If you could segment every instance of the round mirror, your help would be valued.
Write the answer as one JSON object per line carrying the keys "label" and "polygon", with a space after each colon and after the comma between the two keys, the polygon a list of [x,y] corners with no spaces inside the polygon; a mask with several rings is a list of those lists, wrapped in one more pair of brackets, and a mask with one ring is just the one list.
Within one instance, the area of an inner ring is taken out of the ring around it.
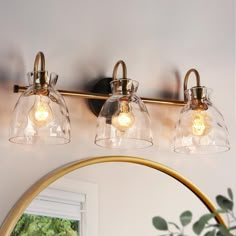
{"label": "round mirror", "polygon": [[[206,207],[212,212],[216,209],[208,198],[193,184],[177,172],[159,163],[148,160],[135,157],[123,156],[106,156],[102,157],[91,158],[74,162],[55,170],[42,178],[27,191],[16,204],[5,220],[0,230],[0,235],[10,235],[20,217],[26,210],[30,211],[30,207],[37,197],[49,190],[63,191],[75,194],[82,194],[81,198],[83,203],[82,214],[83,215],[81,236],[108,236],[133,235],[140,236],[146,234],[153,235],[157,235],[157,232],[152,225],[152,216],[160,215],[172,221],[178,220],[179,214],[186,210],[196,211],[201,214],[206,212]],[[216,221],[220,223],[225,221],[217,214]]]}

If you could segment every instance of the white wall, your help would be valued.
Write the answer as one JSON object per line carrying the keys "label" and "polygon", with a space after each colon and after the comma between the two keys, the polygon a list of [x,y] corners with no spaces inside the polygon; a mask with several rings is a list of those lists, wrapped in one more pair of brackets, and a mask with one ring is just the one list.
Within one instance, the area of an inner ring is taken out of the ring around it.
{"label": "white wall", "polygon": [[[206,208],[200,200],[188,189],[176,180],[165,174],[157,171],[148,167],[135,164],[118,163],[103,163],[85,167],[75,171],[65,176],[65,178],[71,178],[90,183],[96,183],[98,192],[98,230],[96,236],[121,235],[134,235],[139,236],[146,235],[157,235],[157,231],[152,225],[152,218],[155,216],[162,216],[167,220],[179,223],[179,215],[186,210],[192,210],[194,222],[198,219],[200,215],[206,213]],[[186,234],[188,231],[192,235],[191,227],[186,227]],[[94,214],[96,214],[96,210],[93,210]],[[95,226],[87,225],[92,228]]]}
{"label": "white wall", "polygon": [[[235,140],[235,45],[234,0],[184,0],[116,1],[112,0],[92,1],[73,0],[69,1],[44,0],[40,1],[6,1],[0,0],[0,27],[1,31],[0,44],[0,148],[0,223],[10,209],[25,190],[39,178],[57,167],[75,160],[103,155],[132,155],[151,159],[165,164],[177,170],[191,180],[213,199],[216,194],[225,191],[228,186],[235,188]],[[12,94],[12,84],[17,83],[23,85],[27,84],[25,73],[32,70],[35,55],[40,50],[44,52],[46,57],[46,66],[50,72],[54,71],[59,74],[58,88],[85,89],[99,76],[111,76],[114,64],[120,59],[125,60],[128,68],[128,77],[140,81],[139,95],[154,97],[160,97],[162,91],[176,83],[176,71],[180,76],[182,81],[187,70],[193,67],[199,70],[202,80],[202,84],[214,89],[213,101],[223,114],[228,125],[231,138],[232,148],[230,152],[202,158],[198,157],[180,156],[172,152],[171,147],[172,129],[178,113],[179,108],[148,105],[149,110],[152,120],[155,145],[151,149],[140,150],[120,151],[108,150],[97,147],[93,144],[96,123],[96,119],[87,108],[86,100],[74,98],[66,98],[71,117],[72,129],[72,142],[68,145],[52,147],[36,147],[15,145],[8,142],[8,127],[11,112],[19,94]]]}

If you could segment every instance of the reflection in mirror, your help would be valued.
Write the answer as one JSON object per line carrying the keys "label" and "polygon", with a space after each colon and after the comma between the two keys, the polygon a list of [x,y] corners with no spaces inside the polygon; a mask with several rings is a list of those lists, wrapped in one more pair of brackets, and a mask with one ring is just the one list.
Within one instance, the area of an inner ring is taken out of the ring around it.
{"label": "reflection in mirror", "polygon": [[[77,179],[70,179],[65,176],[53,183],[44,190],[38,194],[24,212],[23,216],[21,217],[13,231],[13,235],[17,235],[29,232],[33,235],[46,235],[46,232],[50,231],[52,235],[56,235],[59,233],[64,233],[69,236],[86,235],[95,235],[97,227],[97,185],[87,182],[81,181]],[[87,223],[94,226],[90,228],[85,227]]]}
{"label": "reflection in mirror", "polygon": [[[156,215],[161,215],[171,219],[178,223],[178,216],[185,210],[191,210],[195,213],[194,218],[196,219],[202,214],[208,211],[201,201],[179,182],[167,175],[145,166],[136,165],[129,163],[99,163],[76,170],[66,175],[53,183],[36,198],[33,202],[34,203],[37,198],[42,199],[48,191],[53,189],[61,192],[57,199],[63,199],[63,191],[81,195],[84,196],[84,213],[77,218],[81,220],[80,236],[107,236],[134,235],[138,236],[149,235],[157,235],[157,232],[152,225],[152,217]],[[26,209],[29,211],[32,204]],[[78,205],[73,207],[78,209]],[[78,195],[77,200],[81,197]],[[65,214],[65,211],[60,213]]]}

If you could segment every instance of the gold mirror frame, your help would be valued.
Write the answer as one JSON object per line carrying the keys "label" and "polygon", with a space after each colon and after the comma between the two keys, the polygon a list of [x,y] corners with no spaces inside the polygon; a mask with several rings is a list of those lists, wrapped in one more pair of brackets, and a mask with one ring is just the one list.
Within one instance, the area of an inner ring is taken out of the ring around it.
{"label": "gold mirror frame", "polygon": [[[23,213],[27,207],[31,202],[38,194],[52,183],[61,177],[73,171],[81,168],[87,166],[100,163],[113,162],[123,162],[136,164],[146,166],[157,170],[166,174],[175,179],[186,187],[201,200],[203,204],[207,207],[209,211],[213,213],[216,209],[212,203],[209,199],[204,193],[188,180],[177,172],[170,168],[159,163],[149,160],[141,158],[129,156],[102,156],[93,158],[79,160],[68,164],[64,166],[60,167],[49,173],[39,180],[23,194],[21,198],[17,201],[15,205],[9,213],[3,223],[0,229],[0,235],[10,236],[16,224]],[[218,213],[215,217],[215,219],[218,223],[225,224],[223,219]]]}

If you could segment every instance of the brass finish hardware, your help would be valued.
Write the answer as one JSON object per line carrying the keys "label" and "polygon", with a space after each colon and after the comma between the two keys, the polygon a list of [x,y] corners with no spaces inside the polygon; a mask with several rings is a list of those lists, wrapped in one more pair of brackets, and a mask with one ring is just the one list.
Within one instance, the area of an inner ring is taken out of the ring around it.
{"label": "brass finish hardware", "polygon": [[192,110],[207,110],[208,108],[207,104],[204,101],[208,99],[206,93],[206,87],[200,85],[200,76],[197,70],[195,69],[191,69],[186,73],[184,81],[184,102],[188,102],[186,101],[188,100],[186,90],[187,92],[187,85],[189,77],[192,72],[195,74],[196,80],[196,86],[195,86],[188,90],[191,90],[191,104]]}
{"label": "brass finish hardware", "polygon": [[[60,90],[56,90],[61,94],[67,96],[75,96],[88,99],[94,99],[105,100],[110,96],[107,94],[103,94],[88,92],[78,91]],[[169,100],[159,99],[153,98],[141,97],[142,101],[146,103],[150,103],[164,105],[185,106],[185,102],[184,101],[174,100]],[[23,92],[27,89],[27,86],[24,86],[14,85],[14,93]]]}
{"label": "brass finish hardware", "polygon": [[38,52],[35,59],[34,66],[34,72],[43,71],[45,71],[45,57],[43,53],[42,52]]}
{"label": "brass finish hardware", "polygon": [[119,65],[122,65],[123,73],[123,77],[121,78],[126,79],[127,79],[127,68],[125,62],[123,60],[119,60],[115,65],[113,71],[113,77],[112,75],[113,80],[116,80],[117,72]]}
{"label": "brass finish hardware", "polygon": [[[106,100],[110,96],[109,94],[105,94],[88,92],[80,91],[62,90],[58,90],[59,93],[66,96],[75,96],[88,99]],[[45,70],[45,60],[44,56],[42,52],[39,52],[36,57],[34,67],[34,73],[35,77],[39,78],[40,84],[45,84],[47,72]],[[174,100],[169,100],[152,98],[142,97],[141,98],[143,102],[148,103],[164,105],[183,106],[186,104],[187,99],[185,93],[184,95],[184,101]],[[123,60],[119,60],[115,65],[113,71],[112,79],[113,81],[117,79],[117,72],[120,65],[122,66],[123,78],[121,79],[127,79],[127,68],[125,63]],[[197,86],[201,87],[200,86],[200,77],[198,71],[195,69],[191,69],[186,73],[184,81],[184,92],[187,88],[187,85],[190,73],[194,73],[196,77]],[[14,85],[14,93],[23,92],[29,87],[25,86]]]}
{"label": "brass finish hardware", "polygon": [[35,59],[34,66],[33,74],[34,80],[34,84],[36,84],[40,87],[47,87],[47,71],[45,71],[45,58],[43,53],[42,52],[38,52]]}
{"label": "brass finish hardware", "polygon": [[186,103],[187,99],[187,94],[186,96],[185,92],[187,89],[187,85],[189,78],[190,74],[193,73],[195,74],[196,80],[196,86],[199,87],[200,87],[200,76],[197,70],[195,69],[191,69],[189,70],[188,70],[185,76],[184,81],[184,100]]}

